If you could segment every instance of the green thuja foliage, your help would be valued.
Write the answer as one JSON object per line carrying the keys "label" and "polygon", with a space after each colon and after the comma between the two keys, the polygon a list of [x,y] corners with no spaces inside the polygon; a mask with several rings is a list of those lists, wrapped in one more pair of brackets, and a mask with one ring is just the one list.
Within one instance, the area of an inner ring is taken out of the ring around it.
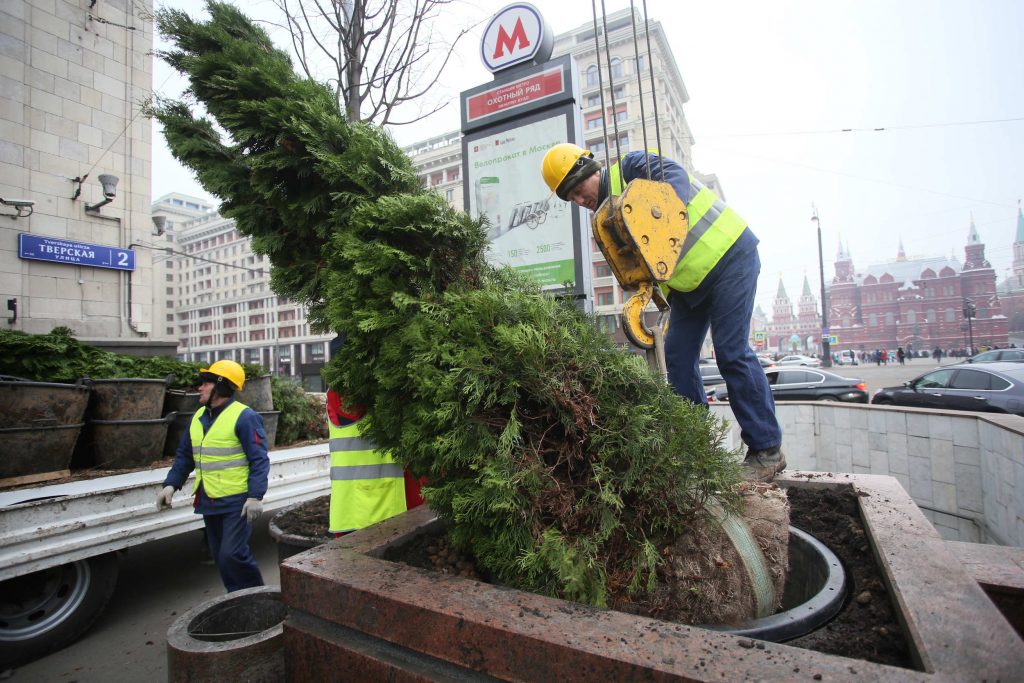
{"label": "green thuja foliage", "polygon": [[272,400],[275,410],[279,412],[276,436],[276,446],[283,446],[306,440],[326,438],[327,434],[326,422],[327,418],[325,404],[320,400],[307,394],[301,385],[288,378],[271,377]]}
{"label": "green thuja foliage", "polygon": [[723,425],[704,408],[683,402],[636,357],[614,347],[585,314],[545,295],[516,273],[490,268],[483,257],[487,239],[481,224],[418,186],[409,160],[382,129],[347,121],[327,87],[295,76],[286,54],[274,49],[268,37],[232,6],[209,2],[210,22],[197,22],[176,10],[158,12],[158,27],[176,46],[161,56],[190,80],[190,94],[206,111],[200,116],[182,102],[161,102],[154,107],[173,153],[223,202],[222,209],[271,261],[274,291],[307,304],[315,326],[345,335],[345,347],[325,369],[325,379],[351,402],[370,406],[365,435],[391,452],[415,474],[429,477],[426,495],[431,507],[448,522],[451,537],[503,583],[596,605],[627,602],[654,588],[664,548],[693,524],[706,521],[705,502],[732,489],[739,471],[723,447]]}
{"label": "green thuja foliage", "polygon": [[[10,330],[0,330],[0,375],[7,375],[33,381],[67,383],[76,381],[81,378],[106,379],[141,378],[164,379],[169,375],[174,375],[171,388],[191,388],[197,383],[200,369],[206,367],[204,363],[182,361],[168,356],[136,356],[113,353],[77,340],[69,327],[56,327],[48,334],[33,334]],[[258,376],[265,372],[261,366],[243,365],[248,377]]]}

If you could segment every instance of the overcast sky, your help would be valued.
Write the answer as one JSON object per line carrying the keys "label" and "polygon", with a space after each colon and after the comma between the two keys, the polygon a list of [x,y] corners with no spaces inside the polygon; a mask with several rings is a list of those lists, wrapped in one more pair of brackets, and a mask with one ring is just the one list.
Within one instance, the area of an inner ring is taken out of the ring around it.
{"label": "overcast sky", "polygon": [[[1024,194],[1024,5],[1020,0],[856,0],[799,0],[764,2],[733,0],[685,4],[675,0],[648,0],[648,15],[663,25],[691,99],[684,110],[695,138],[694,164],[702,172],[718,174],[728,202],[745,218],[761,241],[762,272],[757,301],[769,315],[781,275],[791,299],[799,296],[805,273],[815,294],[819,292],[816,227],[810,218],[815,203],[823,232],[826,279],[830,279],[840,238],[847,245],[858,270],[895,258],[901,238],[908,257],[954,255],[961,261],[972,217],[1000,280],[1011,266],[1019,200]],[[448,67],[440,93],[455,102],[425,123],[391,130],[401,145],[459,128],[457,93],[491,79],[477,57],[482,24],[462,45],[461,56]],[[154,132],[153,197],[174,191],[208,195],[170,155],[158,130]],[[556,34],[593,21],[590,1],[535,2]],[[483,0],[459,6],[451,26],[483,20],[510,1]],[[163,64],[155,64],[154,86],[162,95],[176,95],[182,85]],[[254,0],[243,5],[254,16],[270,12],[265,0]],[[174,6],[198,13],[203,4],[194,0],[175,0]],[[631,6],[622,0],[605,0],[607,13]]]}

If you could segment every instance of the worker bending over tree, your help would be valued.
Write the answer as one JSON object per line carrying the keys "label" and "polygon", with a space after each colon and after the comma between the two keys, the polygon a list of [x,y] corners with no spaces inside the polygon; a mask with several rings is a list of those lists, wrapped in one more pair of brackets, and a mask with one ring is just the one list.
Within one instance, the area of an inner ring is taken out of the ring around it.
{"label": "worker bending over tree", "polygon": [[665,357],[669,382],[676,393],[698,404],[708,404],[699,369],[701,347],[710,327],[718,366],[728,388],[731,407],[741,429],[741,438],[748,447],[744,463],[748,479],[768,482],[787,465],[781,449],[781,435],[767,378],[747,340],[760,266],[756,237],[742,218],[677,163],[653,153],[636,151],[628,153],[609,169],[603,169],[590,152],[570,143],[553,145],[542,160],[542,175],[547,185],[561,199],[595,212],[610,195],[620,195],[631,180],[642,178],[667,182],[687,207],[689,228],[674,270],[666,282],[671,313],[665,343]]}

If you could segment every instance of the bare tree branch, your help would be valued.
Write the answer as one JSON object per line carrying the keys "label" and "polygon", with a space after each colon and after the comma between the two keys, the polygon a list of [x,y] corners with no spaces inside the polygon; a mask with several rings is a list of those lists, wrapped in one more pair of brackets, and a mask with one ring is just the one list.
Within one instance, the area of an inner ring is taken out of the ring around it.
{"label": "bare tree branch", "polygon": [[[432,102],[430,95],[434,91],[458,44],[473,28],[468,25],[458,29],[451,41],[439,37],[438,23],[443,16],[459,15],[450,9],[462,0],[271,0],[285,18],[281,24],[268,23],[288,31],[295,55],[305,76],[328,83],[351,120],[400,125],[421,120],[447,106],[439,94]],[[411,103],[418,105],[418,113],[396,121],[396,110]]]}

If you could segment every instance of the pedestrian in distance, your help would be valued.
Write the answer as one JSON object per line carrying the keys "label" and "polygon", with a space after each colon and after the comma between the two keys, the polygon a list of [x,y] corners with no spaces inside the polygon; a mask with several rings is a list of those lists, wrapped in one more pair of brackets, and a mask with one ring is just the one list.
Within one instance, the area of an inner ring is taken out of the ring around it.
{"label": "pedestrian in distance", "polygon": [[708,404],[699,369],[700,350],[710,327],[718,366],[727,386],[731,405],[747,449],[744,464],[748,480],[769,481],[787,465],[781,448],[782,436],[767,378],[748,342],[749,331],[760,264],[757,239],[744,220],[676,162],[654,153],[638,151],[628,153],[609,169],[603,169],[590,152],[570,143],[555,144],[544,156],[541,171],[546,184],[559,198],[594,212],[609,196],[621,194],[629,182],[640,177],[667,182],[688,208],[689,231],[674,270],[666,282],[670,307],[669,324],[664,346],[669,383],[676,393],[698,404]]}
{"label": "pedestrian in distance", "polygon": [[200,405],[179,444],[175,458],[156,500],[158,511],[171,505],[174,492],[182,488],[190,473],[195,470],[193,504],[195,513],[203,515],[211,557],[218,569],[227,592],[264,585],[261,573],[249,546],[252,525],[261,515],[263,508],[262,500],[267,490],[270,465],[264,423],[259,413],[233,399],[235,392],[243,388],[245,380],[244,369],[235,361],[221,360],[201,370],[199,376]]}

